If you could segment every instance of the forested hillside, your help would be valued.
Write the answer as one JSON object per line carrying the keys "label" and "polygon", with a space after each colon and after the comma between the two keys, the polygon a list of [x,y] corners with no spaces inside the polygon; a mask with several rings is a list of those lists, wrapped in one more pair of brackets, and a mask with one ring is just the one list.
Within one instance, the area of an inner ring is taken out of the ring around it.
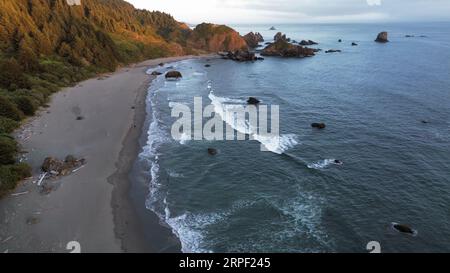
{"label": "forested hillside", "polygon": [[131,4],[121,0],[81,0],[82,6],[69,6],[65,0],[0,0],[0,192],[14,187],[17,180],[29,175],[28,166],[15,164],[18,150],[16,142],[8,134],[14,130],[26,116],[32,116],[39,107],[45,105],[50,95],[64,86],[68,86],[100,72],[113,71],[117,66],[152,58],[190,54],[196,54],[224,50],[233,50],[245,47],[245,42],[239,34],[228,27],[209,24],[203,24],[192,30],[185,24],[178,22],[168,14],[135,9]]}

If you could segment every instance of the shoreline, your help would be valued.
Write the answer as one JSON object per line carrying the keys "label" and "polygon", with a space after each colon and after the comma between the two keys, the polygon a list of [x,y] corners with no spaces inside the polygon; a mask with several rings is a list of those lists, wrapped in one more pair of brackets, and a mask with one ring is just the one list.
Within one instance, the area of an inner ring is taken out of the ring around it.
{"label": "shoreline", "polygon": [[[146,209],[143,203],[140,207],[153,216],[146,220],[152,222],[152,231],[144,231],[142,212],[135,205],[140,200],[133,200],[130,191],[133,186],[133,176],[141,149],[140,140],[145,133],[146,105],[147,92],[154,77],[145,73],[149,68],[158,66],[160,62],[167,63],[214,56],[210,55],[173,57],[149,60],[122,68],[112,73],[87,80],[53,94],[48,109],[43,109],[35,116],[26,121],[18,132],[29,134],[27,138],[17,136],[19,142],[26,154],[26,161],[32,166],[34,177],[24,181],[12,192],[0,200],[0,219],[4,219],[0,227],[0,252],[71,252],[65,248],[68,242],[75,241],[80,243],[82,252],[179,252],[173,233],[161,223],[156,214]],[[40,167],[45,157],[52,156],[63,159],[68,153],[87,160],[84,168],[68,176],[45,182],[51,184],[52,192],[44,195],[36,185],[36,178],[40,172]],[[77,120],[75,116],[84,116],[84,120]],[[171,246],[162,246],[169,241]]]}

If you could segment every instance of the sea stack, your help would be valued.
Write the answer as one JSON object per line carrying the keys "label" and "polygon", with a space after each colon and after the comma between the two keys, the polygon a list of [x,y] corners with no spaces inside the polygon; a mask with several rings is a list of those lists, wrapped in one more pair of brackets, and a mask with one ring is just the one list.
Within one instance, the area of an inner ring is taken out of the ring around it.
{"label": "sea stack", "polygon": [[388,37],[388,32],[380,32],[377,37],[375,41],[376,42],[383,43],[385,43],[389,42]]}
{"label": "sea stack", "polygon": [[250,48],[254,48],[258,47],[258,46],[260,42],[264,42],[263,36],[259,33],[257,32],[255,33],[251,32],[243,36],[243,37],[247,44]]}

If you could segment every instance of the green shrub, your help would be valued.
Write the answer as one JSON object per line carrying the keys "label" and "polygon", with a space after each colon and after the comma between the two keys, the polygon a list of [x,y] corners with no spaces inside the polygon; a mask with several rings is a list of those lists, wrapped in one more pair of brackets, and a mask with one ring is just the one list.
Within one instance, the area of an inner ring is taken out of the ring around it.
{"label": "green shrub", "polygon": [[5,135],[0,135],[0,165],[3,165],[12,164],[15,162],[15,158],[18,151],[17,143],[15,141],[12,137]]}
{"label": "green shrub", "polygon": [[9,118],[3,117],[0,116],[0,134],[10,133],[14,130],[19,127],[19,122],[16,121]]}
{"label": "green shrub", "polygon": [[11,100],[4,96],[0,95],[0,116],[1,116],[12,119],[16,121],[20,121],[22,118],[23,114]]}
{"label": "green shrub", "polygon": [[18,96],[20,97],[16,97],[14,100],[17,106],[25,115],[30,116],[34,115],[38,107],[36,103],[33,99],[28,96]]}
{"label": "green shrub", "polygon": [[24,163],[20,163],[15,165],[6,165],[0,166],[0,196],[6,192],[14,189],[19,181],[31,176],[31,167]]}
{"label": "green shrub", "polygon": [[20,163],[13,165],[10,167],[11,169],[17,176],[20,180],[27,178],[32,176],[32,170],[30,166],[28,164],[24,163]]}

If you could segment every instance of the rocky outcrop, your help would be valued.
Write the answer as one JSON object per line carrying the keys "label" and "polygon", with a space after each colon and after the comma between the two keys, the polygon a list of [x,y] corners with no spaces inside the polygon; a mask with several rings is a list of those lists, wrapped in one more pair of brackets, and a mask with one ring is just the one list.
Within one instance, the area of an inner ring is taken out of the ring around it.
{"label": "rocky outcrop", "polygon": [[201,48],[206,51],[210,52],[229,51],[233,51],[241,49],[247,49],[247,44],[245,40],[240,36],[238,32],[229,27],[224,25],[220,25],[203,23],[204,24],[197,25],[195,29],[194,29],[188,42],[188,46],[195,48]]}
{"label": "rocky outcrop", "polygon": [[299,44],[303,46],[306,46],[317,45],[318,43],[311,40],[302,40]]}
{"label": "rocky outcrop", "polygon": [[236,61],[244,62],[245,61],[250,61],[263,60],[263,58],[259,57],[256,56],[256,54],[247,50],[237,50],[233,52],[232,51],[219,53],[219,55],[221,55],[223,59],[228,59]]}
{"label": "rocky outcrop", "polygon": [[273,26],[268,30],[275,30],[277,29]]}
{"label": "rocky outcrop", "polygon": [[182,74],[178,71],[170,71],[166,73],[165,76],[166,79],[177,79],[182,78]]}
{"label": "rocky outcrop", "polygon": [[290,42],[290,38],[287,38],[286,35],[280,32],[278,32],[274,37],[274,41],[276,42],[280,40],[288,42]]}
{"label": "rocky outcrop", "polygon": [[243,37],[247,44],[250,48],[254,48],[258,47],[258,46],[260,42],[264,42],[264,40],[261,34],[257,32],[255,33],[251,32],[243,36]]}
{"label": "rocky outcrop", "polygon": [[375,41],[376,42],[382,43],[386,43],[389,42],[388,37],[388,32],[382,32],[380,33],[379,33]]}
{"label": "rocky outcrop", "polygon": [[283,39],[278,39],[276,42],[268,46],[262,50],[261,55],[264,56],[269,56],[292,57],[310,57],[315,55],[314,50],[310,48],[304,47],[298,45],[294,45],[290,43]]}

